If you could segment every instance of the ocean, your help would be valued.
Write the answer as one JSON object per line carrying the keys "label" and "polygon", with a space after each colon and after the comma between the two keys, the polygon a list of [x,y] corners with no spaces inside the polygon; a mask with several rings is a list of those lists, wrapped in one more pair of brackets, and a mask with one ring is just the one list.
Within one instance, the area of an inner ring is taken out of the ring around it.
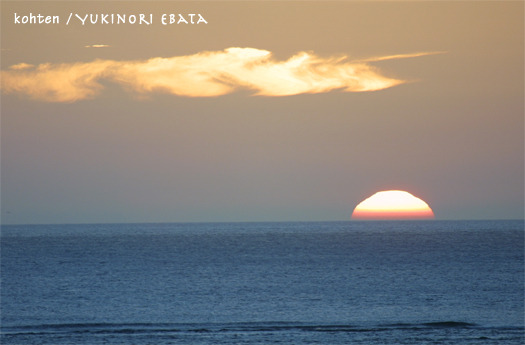
{"label": "ocean", "polygon": [[524,344],[524,223],[520,220],[496,221],[441,221],[205,223],[41,225],[4,225],[1,229],[1,344],[113,344],[157,345],[172,344],[431,344]]}

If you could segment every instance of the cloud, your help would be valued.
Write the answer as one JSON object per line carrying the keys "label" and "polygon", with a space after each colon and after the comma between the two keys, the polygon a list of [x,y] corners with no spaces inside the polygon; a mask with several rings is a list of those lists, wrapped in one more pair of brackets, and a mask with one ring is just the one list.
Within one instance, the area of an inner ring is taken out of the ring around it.
{"label": "cloud", "polygon": [[91,44],[93,45],[89,45],[83,46],[86,48],[103,48],[110,47],[110,45],[102,44]]}
{"label": "cloud", "polygon": [[24,63],[20,63],[15,65],[10,66],[10,69],[14,70],[18,70],[29,69],[34,67],[35,66],[30,64]]}
{"label": "cloud", "polygon": [[98,81],[109,71],[114,62],[110,61],[97,60],[90,63],[58,64],[41,64],[35,67],[29,67],[22,69],[6,71],[1,71],[1,81],[2,91],[6,93],[19,93],[28,95],[34,99],[51,102],[72,102],[84,99],[93,98],[103,87]]}
{"label": "cloud", "polygon": [[224,95],[240,89],[252,90],[256,96],[285,96],[308,93],[320,93],[338,90],[349,92],[379,91],[406,82],[384,76],[377,68],[368,64],[367,61],[379,61],[390,58],[412,57],[426,55],[431,53],[408,54],[385,57],[377,57],[370,60],[346,61],[346,57],[332,58],[323,58],[309,52],[301,52],[284,61],[276,61],[269,51],[251,48],[229,48],[222,51],[212,51],[202,52],[192,55],[163,58],[158,57],[143,61],[128,61],[98,60],[83,63],[43,64],[36,66],[21,63],[1,72],[1,88],[4,93],[13,93],[24,94],[34,99],[51,102],[74,102],[80,100],[93,98],[103,90],[103,80],[115,83],[134,93],[145,94],[158,92],[188,97],[211,97]]}
{"label": "cloud", "polygon": [[431,55],[442,54],[447,53],[443,51],[439,51],[437,52],[424,52],[405,54],[399,54],[384,56],[368,58],[367,59],[359,60],[357,61],[364,62],[372,62],[389,60],[398,59],[409,58],[425,56]]}

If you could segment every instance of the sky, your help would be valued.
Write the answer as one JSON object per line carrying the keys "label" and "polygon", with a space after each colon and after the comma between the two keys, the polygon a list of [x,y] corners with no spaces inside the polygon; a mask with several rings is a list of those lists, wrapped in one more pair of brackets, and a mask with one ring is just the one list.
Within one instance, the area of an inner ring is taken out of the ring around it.
{"label": "sky", "polygon": [[[522,219],[524,215],[524,4],[520,1],[385,1],[291,1],[97,2],[1,1],[1,224],[265,221],[316,221],[349,220],[356,205],[380,190],[404,190],[426,201],[438,219]],[[46,16],[57,16],[58,24],[29,24],[30,14]],[[89,24],[89,15],[99,15],[97,24]],[[117,16],[126,16],[126,22],[117,24]],[[140,13],[148,23],[139,24]],[[171,14],[179,23],[169,24]]]}

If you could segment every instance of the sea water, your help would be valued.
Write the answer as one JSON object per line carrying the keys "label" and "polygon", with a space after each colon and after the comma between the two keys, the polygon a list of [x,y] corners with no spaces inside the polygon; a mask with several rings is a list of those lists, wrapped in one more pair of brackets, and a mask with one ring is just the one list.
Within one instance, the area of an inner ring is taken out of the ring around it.
{"label": "sea water", "polygon": [[524,221],[386,221],[380,222],[204,223],[198,224],[111,224],[3,226],[1,236],[1,344],[155,344],[456,344],[524,344]]}

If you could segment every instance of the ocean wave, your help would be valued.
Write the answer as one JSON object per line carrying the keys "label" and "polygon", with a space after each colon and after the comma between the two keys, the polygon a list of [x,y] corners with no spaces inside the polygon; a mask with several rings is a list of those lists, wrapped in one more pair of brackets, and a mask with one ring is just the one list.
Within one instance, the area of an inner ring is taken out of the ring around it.
{"label": "ocean wave", "polygon": [[1,331],[2,335],[28,334],[71,333],[101,333],[108,334],[129,333],[167,333],[184,332],[201,333],[206,332],[210,333],[227,332],[268,332],[291,331],[318,332],[375,332],[396,329],[402,330],[413,329],[446,328],[485,328],[474,323],[459,321],[435,321],[437,322],[405,323],[329,324],[315,323],[289,322],[252,322],[230,323],[77,323],[55,324],[24,325],[9,327],[2,327]]}
{"label": "ocean wave", "polygon": [[7,345],[104,345],[108,344],[117,345],[171,345],[175,343],[183,345],[242,344],[264,345],[281,343],[306,344],[354,344],[381,345],[388,344],[418,345],[423,343],[467,345],[511,345],[524,344],[524,328],[511,326],[503,327],[488,327],[461,321],[437,321],[435,322],[407,323],[366,323],[338,324],[291,322],[251,322],[229,323],[85,323],[22,325],[14,327],[2,327],[0,335],[0,343]]}

